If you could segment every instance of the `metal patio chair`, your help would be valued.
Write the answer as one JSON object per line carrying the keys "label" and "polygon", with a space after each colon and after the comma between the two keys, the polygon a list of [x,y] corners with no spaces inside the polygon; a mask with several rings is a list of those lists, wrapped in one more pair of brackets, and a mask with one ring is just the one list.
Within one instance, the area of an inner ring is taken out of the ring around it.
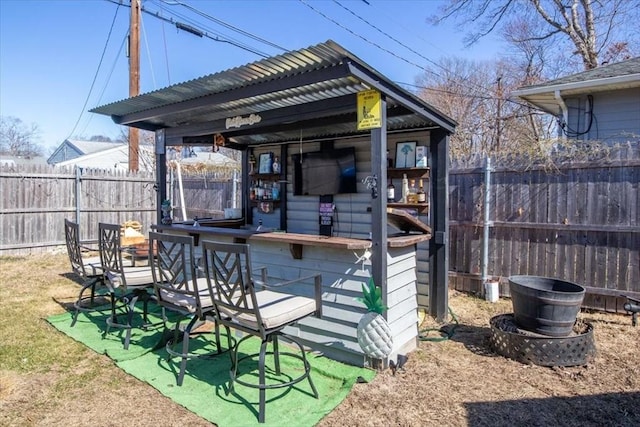
{"label": "metal patio chair", "polygon": [[[79,236],[79,224],[65,218],[64,222],[65,236],[67,251],[72,270],[75,274],[81,278],[83,282],[82,287],[74,304],[75,311],[72,318],[71,326],[73,327],[77,321],[78,316],[80,312],[88,312],[97,310],[102,304],[96,304],[96,292],[100,285],[104,285],[103,274],[99,257],[85,259],[83,254],[93,250],[82,245]],[[89,293],[87,296],[85,292]]]}
{"label": "metal patio chair", "polygon": [[[156,256],[151,259],[154,290],[157,302],[162,308],[162,316],[165,328],[167,331],[167,319],[165,309],[175,312],[180,315],[173,328],[173,339],[167,342],[165,348],[170,357],[179,357],[181,361],[177,382],[178,387],[182,385],[186,369],[188,359],[199,357],[208,357],[222,352],[219,328],[214,312],[214,307],[207,279],[202,276],[196,265],[196,257],[194,249],[194,238],[190,236],[174,235],[165,233],[149,232],[150,245],[156,248]],[[191,337],[195,330],[206,321],[208,316],[214,322],[215,350],[197,352],[190,347]],[[188,325],[181,329],[182,321],[189,319]],[[226,327],[227,336],[230,336],[230,328]]]}
{"label": "metal patio chair", "polygon": [[[265,420],[266,390],[292,386],[307,379],[314,397],[319,397],[310,375],[310,367],[302,344],[292,336],[284,334],[283,328],[311,315],[321,316],[321,275],[317,274],[281,283],[268,285],[252,278],[250,254],[250,246],[246,244],[224,243],[204,240],[201,244],[203,248],[205,275],[210,284],[216,315],[220,324],[246,333],[233,347],[229,353],[231,359],[230,382],[227,394],[234,393],[234,383],[259,389],[259,402],[258,421],[262,424]],[[259,383],[244,381],[237,371],[241,361],[257,359]],[[315,299],[291,294],[281,291],[285,286],[297,283],[309,283],[313,278]],[[280,372],[280,356],[293,357],[302,362],[304,371],[301,375]],[[258,337],[261,341],[259,352],[238,358],[239,347],[250,337]],[[278,379],[267,383],[265,361],[267,355],[273,355],[274,371]],[[280,351],[278,339],[281,335],[300,349],[300,354],[287,351]],[[268,351],[267,345],[272,343],[272,351]]]}
{"label": "metal patio chair", "polygon": [[[143,328],[151,325],[148,316],[148,305],[150,301],[155,301],[155,296],[150,292],[153,288],[153,278],[150,266],[135,267],[131,266],[125,266],[123,262],[121,242],[121,225],[114,224],[99,223],[99,249],[102,268],[105,276],[105,283],[111,293],[111,315],[106,319],[107,327],[105,334],[109,333],[110,328],[120,328],[126,331],[124,349],[128,349],[130,343],[135,304],[139,301],[143,301]],[[124,309],[126,321],[122,322],[117,318],[119,309]],[[151,252],[148,258],[152,258]]]}

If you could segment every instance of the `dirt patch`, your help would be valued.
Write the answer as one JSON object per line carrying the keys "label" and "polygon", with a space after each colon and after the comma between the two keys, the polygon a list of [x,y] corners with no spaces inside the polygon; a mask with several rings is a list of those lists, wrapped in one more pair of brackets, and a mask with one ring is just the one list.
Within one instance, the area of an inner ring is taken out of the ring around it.
{"label": "dirt patch", "polygon": [[[468,295],[452,291],[449,300],[451,309],[459,323],[451,339],[440,341],[420,341],[419,349],[409,354],[405,368],[394,374],[388,369],[379,373],[371,383],[356,384],[346,400],[319,423],[320,427],[347,426],[518,426],[636,426],[640,424],[640,327],[631,327],[631,317],[613,314],[581,312],[579,318],[593,325],[597,350],[595,360],[586,366],[555,368],[526,365],[494,354],[489,348],[489,321],[494,315],[512,312],[510,299],[493,304]],[[173,426],[178,425],[207,426],[211,424],[168,399],[151,387],[124,373],[105,356],[99,355],[53,330],[43,319],[49,315],[63,311],[65,302],[73,301],[79,286],[66,275],[69,269],[65,255],[35,261],[31,258],[12,260],[5,259],[0,262],[0,313],[8,320],[18,310],[11,327],[0,321],[0,426]],[[427,317],[420,329],[442,327]],[[45,344],[28,347],[41,338]],[[21,318],[38,320],[19,323]],[[31,338],[21,343],[15,342],[25,337]],[[441,336],[432,332],[427,338]]]}
{"label": "dirt patch", "polygon": [[[579,313],[579,319],[593,324],[597,351],[596,359],[586,366],[568,367],[544,367],[524,364],[497,355],[489,349],[489,319],[498,314],[513,312],[510,299],[491,304],[461,293],[450,292],[450,307],[460,323],[451,339],[439,342],[421,341],[418,350],[410,354],[405,369],[394,374],[389,370],[382,372],[369,384],[356,384],[353,391],[343,403],[318,424],[323,427],[351,425],[370,426],[402,425],[479,426],[597,426],[601,425],[640,426],[640,327],[631,327],[631,320],[628,316],[600,313]],[[439,327],[428,319],[421,328]]]}

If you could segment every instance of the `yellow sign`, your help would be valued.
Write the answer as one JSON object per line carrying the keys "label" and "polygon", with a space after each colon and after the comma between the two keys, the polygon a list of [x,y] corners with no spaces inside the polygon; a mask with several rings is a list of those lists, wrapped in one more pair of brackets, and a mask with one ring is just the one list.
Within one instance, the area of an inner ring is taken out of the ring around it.
{"label": "yellow sign", "polygon": [[357,93],[357,129],[362,130],[376,128],[380,128],[382,124],[381,121],[381,97],[380,92],[373,90],[368,90]]}

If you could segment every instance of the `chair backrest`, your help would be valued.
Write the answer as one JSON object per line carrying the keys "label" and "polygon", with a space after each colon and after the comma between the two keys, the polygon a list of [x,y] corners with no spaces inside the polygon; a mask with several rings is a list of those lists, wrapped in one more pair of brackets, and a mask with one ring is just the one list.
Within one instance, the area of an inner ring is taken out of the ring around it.
{"label": "chair backrest", "polygon": [[203,311],[203,305],[201,299],[204,299],[203,292],[209,300],[205,305],[209,309],[212,305],[205,279],[201,280],[199,285],[194,248],[194,238],[190,236],[174,235],[166,233],[150,232],[149,237],[150,247],[155,248],[156,255],[150,258],[155,293],[159,304],[171,309],[186,310],[202,315]]}
{"label": "chair backrest", "polygon": [[[242,244],[206,241],[200,242],[203,247],[205,274],[209,282],[216,311],[222,324],[251,333],[259,332],[260,336],[265,336],[265,330],[258,307],[254,285],[251,274],[250,246],[246,244]],[[239,318],[243,318],[243,322],[237,323]]]}
{"label": "chair backrest", "polygon": [[78,275],[85,278],[89,275],[85,269],[82,257],[79,235],[79,225],[72,221],[65,219],[65,236],[67,251],[72,270]]}
{"label": "chair backrest", "polygon": [[99,252],[102,267],[106,276],[117,277],[122,281],[122,285],[126,286],[126,278],[124,272],[124,266],[122,257],[121,242],[121,226],[117,224],[98,223],[99,235]]}

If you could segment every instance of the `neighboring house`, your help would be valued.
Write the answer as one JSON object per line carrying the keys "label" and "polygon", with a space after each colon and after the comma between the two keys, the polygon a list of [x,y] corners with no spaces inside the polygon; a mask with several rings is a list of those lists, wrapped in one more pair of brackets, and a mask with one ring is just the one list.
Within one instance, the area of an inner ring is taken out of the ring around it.
{"label": "neighboring house", "polygon": [[42,165],[47,164],[46,158],[42,156],[28,157],[22,156],[0,155],[0,166],[5,166],[28,165]]}
{"label": "neighboring house", "polygon": [[600,67],[543,83],[520,88],[512,93],[559,119],[559,130],[560,136],[588,141],[597,140],[609,143],[636,141],[640,141],[640,57]]}
{"label": "neighboring house", "polygon": [[[76,166],[84,168],[128,170],[128,144],[121,142],[102,142],[70,140],[65,140],[54,152],[48,160],[48,163],[53,164],[58,167],[69,167]],[[154,170],[153,151],[153,146],[140,145],[139,170]]]}
{"label": "neighboring house", "polygon": [[77,158],[81,156],[95,153],[114,148],[115,147],[127,147],[123,142],[109,142],[87,141],[65,139],[56,149],[46,162],[50,164],[57,164]]}

